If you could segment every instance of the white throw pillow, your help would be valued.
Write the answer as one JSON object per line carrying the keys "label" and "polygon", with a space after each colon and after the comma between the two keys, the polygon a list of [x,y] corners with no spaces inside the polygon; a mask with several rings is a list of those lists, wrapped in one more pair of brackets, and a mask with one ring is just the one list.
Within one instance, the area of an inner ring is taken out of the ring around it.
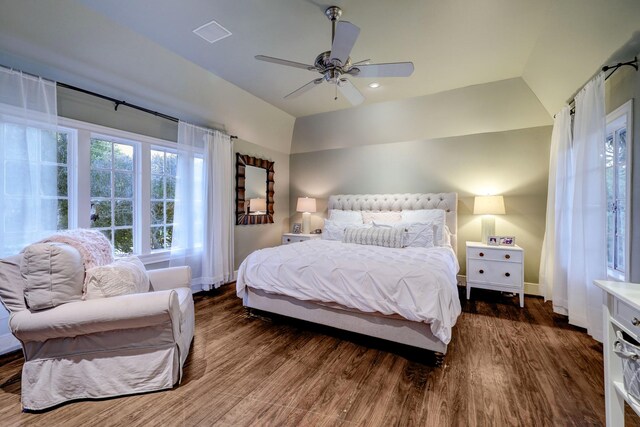
{"label": "white throw pillow", "polygon": [[342,241],[344,237],[345,229],[348,227],[371,228],[372,224],[364,224],[352,225],[345,223],[341,223],[330,220],[325,220],[322,235],[322,240],[335,240]]}
{"label": "white throw pillow", "polygon": [[345,231],[343,241],[345,243],[351,243],[363,245],[372,245],[393,248],[403,248],[403,237],[404,231],[402,228],[388,227],[374,227],[368,228],[348,226]]}
{"label": "white throw pillow", "polygon": [[25,285],[24,295],[28,307],[32,310],[40,310],[54,307],[69,302],[82,299],[82,294],[84,275],[84,265],[79,251],[71,246],[63,243],[37,243],[29,246],[24,250],[20,269]]}
{"label": "white throw pillow", "polygon": [[329,217],[328,219],[336,223],[353,224],[362,224],[363,220],[360,211],[353,211],[332,209],[329,212]]}
{"label": "white throw pillow", "polygon": [[441,246],[445,244],[444,235],[444,229],[446,222],[446,212],[441,209],[424,209],[420,210],[402,210],[402,223],[431,223],[435,228],[435,240],[434,242],[436,246]]}
{"label": "white throw pillow", "polygon": [[402,219],[401,212],[395,211],[375,212],[367,211],[363,211],[362,213],[363,223],[368,224],[373,222],[382,223],[387,223],[387,224],[400,222]]}
{"label": "white throw pillow", "polygon": [[85,295],[85,299],[93,299],[110,297],[129,294],[149,292],[149,279],[143,264],[136,256],[130,256],[128,257],[116,259],[113,263],[103,266],[95,267],[87,270],[87,285]]}

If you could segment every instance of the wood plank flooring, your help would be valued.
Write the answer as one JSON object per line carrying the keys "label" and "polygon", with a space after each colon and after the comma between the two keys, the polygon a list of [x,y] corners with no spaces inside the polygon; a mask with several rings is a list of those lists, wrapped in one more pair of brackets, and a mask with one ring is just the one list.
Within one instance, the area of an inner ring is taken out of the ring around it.
{"label": "wood plank flooring", "polygon": [[[97,401],[82,401],[63,405],[43,413],[22,413],[20,403],[22,355],[17,352],[0,358],[0,425],[51,426],[146,426],[151,425],[174,426],[338,426],[561,426],[604,425],[602,346],[587,336],[583,330],[568,325],[565,318],[552,313],[550,305],[535,297],[525,297],[525,309],[519,309],[516,297],[510,298],[500,293],[474,289],[471,302],[465,301],[462,290],[463,313],[459,319],[443,366],[436,367],[431,353],[280,317],[247,318],[232,284],[219,290],[196,295],[196,333],[181,385],[168,391]],[[638,418],[627,407],[627,425],[640,426]]]}

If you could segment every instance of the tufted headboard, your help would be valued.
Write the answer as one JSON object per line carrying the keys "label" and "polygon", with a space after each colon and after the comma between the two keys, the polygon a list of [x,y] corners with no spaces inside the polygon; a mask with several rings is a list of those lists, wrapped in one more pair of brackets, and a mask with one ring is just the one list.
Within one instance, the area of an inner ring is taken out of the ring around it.
{"label": "tufted headboard", "polygon": [[428,209],[443,209],[446,213],[446,223],[452,234],[452,246],[457,252],[457,204],[458,198],[457,193],[416,193],[414,194],[374,194],[352,195],[330,195],[328,202],[328,209],[333,209],[367,211],[394,211]]}

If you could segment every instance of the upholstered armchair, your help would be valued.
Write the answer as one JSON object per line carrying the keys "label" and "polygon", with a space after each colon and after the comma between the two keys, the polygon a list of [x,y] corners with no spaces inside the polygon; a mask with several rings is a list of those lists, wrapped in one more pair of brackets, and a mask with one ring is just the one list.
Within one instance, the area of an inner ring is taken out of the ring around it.
{"label": "upholstered armchair", "polygon": [[[131,289],[117,296],[95,295],[96,289],[106,292],[105,288],[96,288],[95,278],[103,280],[113,272],[109,264],[98,272],[91,269],[85,270],[82,258],[72,246],[55,243],[19,255],[0,260],[0,298],[11,314],[9,325],[12,332],[21,343],[25,359],[22,374],[22,405],[25,410],[40,410],[68,401],[78,399],[111,397],[171,388],[181,380],[183,365],[188,354],[194,331],[194,308],[190,285],[190,270],[187,266],[137,272],[148,278],[145,289]],[[130,277],[126,274],[119,278],[108,277],[106,283],[120,293]],[[94,286],[94,299],[87,299],[88,291],[87,286]]]}

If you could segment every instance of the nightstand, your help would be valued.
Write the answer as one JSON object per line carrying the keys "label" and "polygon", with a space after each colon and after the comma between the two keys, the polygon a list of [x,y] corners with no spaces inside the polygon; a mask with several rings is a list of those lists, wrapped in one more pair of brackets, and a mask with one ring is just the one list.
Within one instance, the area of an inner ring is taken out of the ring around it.
{"label": "nightstand", "polygon": [[322,234],[301,234],[287,233],[282,234],[282,244],[284,245],[299,242],[316,239],[321,239]]}
{"label": "nightstand", "polygon": [[520,306],[524,308],[524,250],[518,246],[491,246],[478,242],[466,242],[467,292],[467,299],[470,299],[471,287],[515,293],[520,293]]}

